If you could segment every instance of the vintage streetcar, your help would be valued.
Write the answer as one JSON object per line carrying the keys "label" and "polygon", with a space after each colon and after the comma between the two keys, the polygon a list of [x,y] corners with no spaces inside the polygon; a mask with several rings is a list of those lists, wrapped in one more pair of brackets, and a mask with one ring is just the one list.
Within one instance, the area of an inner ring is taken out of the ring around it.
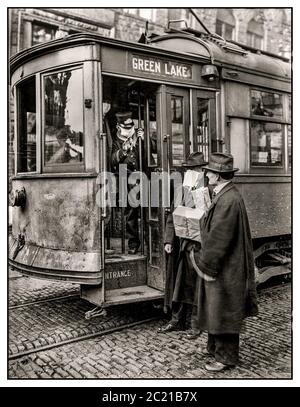
{"label": "vintage streetcar", "polygon": [[[148,193],[149,204],[141,209],[139,218],[140,250],[135,254],[128,255],[126,228],[126,208],[101,206],[97,200],[107,193],[107,184],[99,186],[99,174],[111,171],[111,149],[116,125],[115,112],[129,110],[136,125],[144,129],[144,142],[139,144],[140,168],[149,178],[151,173],[172,173],[180,168],[191,152],[202,151],[207,159],[211,152],[229,152],[235,157],[235,166],[241,169],[234,179],[245,200],[251,225],[258,283],[290,271],[291,245],[291,65],[283,58],[227,41],[215,34],[197,32],[188,28],[179,30],[170,24],[164,35],[146,35],[143,42],[132,43],[90,34],[76,34],[26,49],[12,57],[10,62],[11,86],[14,103],[15,174],[12,180],[12,229],[9,246],[9,264],[24,275],[80,283],[82,297],[101,309],[110,305],[164,298],[166,260],[163,239],[166,216],[169,210],[160,199],[158,205],[151,206],[151,197]],[[160,193],[169,193],[170,183],[162,183]],[[87,315],[98,315],[98,308]],[[66,155],[66,140],[69,148]]]}

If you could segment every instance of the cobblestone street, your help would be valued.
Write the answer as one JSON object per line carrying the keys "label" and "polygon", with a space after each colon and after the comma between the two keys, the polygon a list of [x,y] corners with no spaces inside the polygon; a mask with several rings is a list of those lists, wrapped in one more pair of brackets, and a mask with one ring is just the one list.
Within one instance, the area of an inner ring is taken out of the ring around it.
{"label": "cobblestone street", "polygon": [[[153,316],[157,319],[143,324],[108,333],[86,340],[64,345],[60,343],[68,338],[75,338],[85,334],[116,327],[123,322],[130,323],[138,322],[139,318],[134,314],[132,306],[116,307],[109,309],[106,317],[99,317],[88,321],[84,319],[84,312],[92,306],[78,297],[79,292],[75,285],[46,282],[30,278],[10,278],[10,339],[9,346],[10,356],[22,351],[38,349],[52,342],[53,348],[45,351],[41,350],[9,361],[9,378],[78,378],[82,379],[93,378],[167,378],[172,379],[243,378],[248,379],[262,378],[267,379],[274,378],[287,379],[291,378],[291,285],[287,284],[263,290],[259,292],[260,315],[256,317],[247,319],[241,335],[240,363],[238,367],[216,374],[207,373],[203,367],[207,358],[199,355],[198,348],[206,343],[206,332],[196,340],[187,340],[182,330],[165,334],[157,334],[157,328],[167,321],[160,316],[147,304],[143,305],[143,319]],[[42,301],[59,296],[64,297],[50,302]],[[39,301],[36,305],[29,302]]]}

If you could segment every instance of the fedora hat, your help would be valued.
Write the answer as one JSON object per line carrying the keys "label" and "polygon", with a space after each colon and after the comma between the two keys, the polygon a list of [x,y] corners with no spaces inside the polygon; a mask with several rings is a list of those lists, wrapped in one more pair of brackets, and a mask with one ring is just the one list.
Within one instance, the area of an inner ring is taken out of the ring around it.
{"label": "fedora hat", "polygon": [[120,112],[116,113],[117,123],[120,127],[126,129],[130,129],[134,126],[134,122],[132,119],[132,112],[128,111],[130,112]]}
{"label": "fedora hat", "polygon": [[181,165],[184,167],[190,167],[203,166],[208,164],[208,162],[204,160],[204,156],[203,152],[194,152],[189,155],[186,162]]}
{"label": "fedora hat", "polygon": [[209,159],[209,162],[207,166],[203,167],[203,169],[219,173],[224,173],[235,172],[239,170],[238,168],[234,168],[233,165],[233,157],[231,154],[223,153],[212,153]]}

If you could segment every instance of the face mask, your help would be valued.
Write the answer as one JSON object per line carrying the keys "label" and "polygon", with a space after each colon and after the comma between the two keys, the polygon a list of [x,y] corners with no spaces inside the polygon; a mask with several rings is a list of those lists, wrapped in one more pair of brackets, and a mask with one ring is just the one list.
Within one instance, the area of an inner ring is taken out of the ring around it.
{"label": "face mask", "polygon": [[118,127],[118,137],[123,140],[125,140],[130,137],[132,137],[135,132],[135,128],[133,127],[130,129],[125,129],[119,126]]}
{"label": "face mask", "polygon": [[207,172],[207,176],[209,180],[209,184],[212,185],[216,185],[219,178],[219,175],[216,173],[211,172]]}

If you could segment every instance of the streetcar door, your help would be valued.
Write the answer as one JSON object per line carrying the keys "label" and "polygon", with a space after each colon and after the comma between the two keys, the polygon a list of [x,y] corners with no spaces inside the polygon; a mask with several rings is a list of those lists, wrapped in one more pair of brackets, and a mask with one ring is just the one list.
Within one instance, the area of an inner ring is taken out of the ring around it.
{"label": "streetcar door", "polygon": [[[149,261],[147,273],[147,284],[152,287],[163,290],[166,282],[166,258],[164,250],[164,238],[166,218],[170,212],[170,208],[172,201],[172,195],[170,185],[170,178],[172,174],[180,168],[185,161],[190,152],[189,123],[190,125],[189,90],[161,85],[156,92],[156,120],[152,122],[154,104],[150,103],[146,112],[146,116],[150,117],[149,124],[150,131],[147,132],[148,140],[148,167],[152,169],[152,173],[150,193],[148,217],[149,255]],[[154,164],[153,161],[153,153],[151,156],[152,140],[154,137],[153,132],[157,132],[157,151]],[[154,195],[157,190],[154,179],[156,174],[160,174],[159,193],[159,197],[157,205],[155,205],[156,198]]]}

